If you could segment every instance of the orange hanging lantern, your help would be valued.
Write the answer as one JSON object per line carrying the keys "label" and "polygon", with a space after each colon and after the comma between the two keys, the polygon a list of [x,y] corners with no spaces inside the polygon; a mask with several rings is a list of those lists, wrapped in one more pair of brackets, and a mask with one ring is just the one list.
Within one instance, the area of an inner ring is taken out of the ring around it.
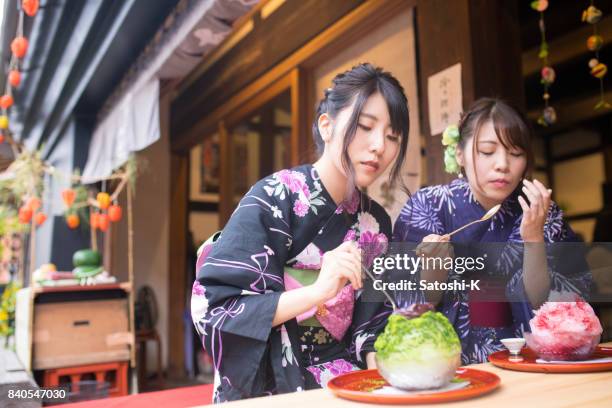
{"label": "orange hanging lantern", "polygon": [[32,197],[28,199],[26,203],[26,207],[30,208],[33,212],[35,212],[41,207],[41,203],[42,204],[40,199],[36,197]]}
{"label": "orange hanging lantern", "polygon": [[21,79],[21,75],[19,71],[17,70],[11,70],[9,73],[8,78],[10,85],[16,88],[20,85]]}
{"label": "orange hanging lantern", "polygon": [[108,215],[104,213],[100,213],[98,219],[98,227],[102,232],[106,232],[108,230],[109,226],[109,219]]}
{"label": "orange hanging lantern", "polygon": [[19,210],[18,217],[20,223],[25,224],[26,224],[30,223],[32,216],[32,209],[26,206],[22,206]]}
{"label": "orange hanging lantern", "polygon": [[33,17],[37,12],[39,8],[39,0],[23,0],[22,3],[22,7],[24,11],[28,16]]}
{"label": "orange hanging lantern", "polygon": [[47,218],[46,214],[42,212],[38,212],[34,217],[34,220],[37,226],[41,226],[46,220]]}
{"label": "orange hanging lantern", "polygon": [[24,37],[16,37],[11,43],[11,50],[12,52],[15,56],[16,57],[20,59],[24,57],[26,55],[28,47],[28,40]]}
{"label": "orange hanging lantern", "polygon": [[77,214],[71,214],[66,217],[66,222],[69,228],[72,229],[76,229],[80,224],[80,220]]}
{"label": "orange hanging lantern", "polygon": [[8,109],[9,107],[13,105],[14,101],[13,97],[10,95],[2,95],[4,96],[0,97],[0,107],[4,109]]}
{"label": "orange hanging lantern", "polygon": [[96,212],[92,212],[90,216],[90,227],[94,230],[98,229],[99,225],[99,214]]}
{"label": "orange hanging lantern", "polygon": [[122,216],[122,208],[118,205],[114,204],[116,205],[111,205],[108,210],[108,216],[111,222],[117,222],[121,220]]}
{"label": "orange hanging lantern", "polygon": [[66,207],[71,207],[75,201],[76,195],[75,191],[72,189],[64,189],[61,194],[63,200]]}
{"label": "orange hanging lantern", "polygon": [[107,192],[101,192],[97,194],[96,199],[100,208],[105,211],[109,206],[111,201],[110,196]]}
{"label": "orange hanging lantern", "polygon": [[4,134],[1,134],[0,132],[0,144],[4,143],[5,139],[5,138]]}

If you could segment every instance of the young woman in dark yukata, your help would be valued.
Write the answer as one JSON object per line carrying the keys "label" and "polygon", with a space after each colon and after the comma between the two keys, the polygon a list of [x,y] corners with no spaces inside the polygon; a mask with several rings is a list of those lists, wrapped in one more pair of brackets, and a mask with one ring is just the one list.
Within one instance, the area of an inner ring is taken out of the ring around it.
{"label": "young woman in dark yukata", "polygon": [[[462,341],[462,360],[464,364],[486,362],[489,354],[503,348],[499,339],[511,337],[521,337],[524,330],[529,331],[529,322],[534,310],[547,300],[551,291],[576,293],[585,297],[590,290],[591,277],[582,257],[571,254],[552,255],[554,248],[550,243],[579,241],[575,234],[563,219],[562,211],[551,199],[551,191],[541,181],[528,179],[534,164],[530,129],[519,112],[501,100],[486,98],[477,101],[464,113],[458,126],[451,126],[444,132],[442,142],[445,146],[445,164],[447,172],[458,173],[458,177],[448,184],[422,188],[410,198],[394,225],[393,241],[420,243],[417,252],[436,257],[458,256],[448,242],[459,243],[455,248],[464,248],[468,245],[487,247],[486,274],[482,282],[488,293],[479,300],[477,290],[431,291],[408,291],[397,295],[401,305],[425,301],[433,302],[450,320]],[[422,270],[410,279],[443,282],[466,279],[454,270]],[[472,226],[449,238],[446,234],[482,216],[497,204],[502,206],[492,219]]]}
{"label": "young woman in dark yukata", "polygon": [[321,157],[314,163],[279,171],[257,182],[241,200],[217,241],[209,247],[193,287],[191,316],[206,349],[213,359],[215,370],[214,402],[218,402],[323,387],[331,377],[345,372],[375,366],[373,343],[385,324],[390,310],[390,304],[362,301],[361,247],[378,248],[377,254],[385,253],[391,234],[391,221],[383,208],[361,191],[369,185],[391,165],[390,182],[397,182],[407,148],[409,121],[407,100],[400,84],[391,74],[369,64],[361,64],[335,77],[319,104],[313,126],[314,139]]}

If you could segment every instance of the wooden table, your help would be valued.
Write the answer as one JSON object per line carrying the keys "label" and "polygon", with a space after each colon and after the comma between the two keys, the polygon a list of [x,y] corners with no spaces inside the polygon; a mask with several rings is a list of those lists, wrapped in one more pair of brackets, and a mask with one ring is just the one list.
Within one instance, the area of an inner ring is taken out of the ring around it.
{"label": "wooden table", "polygon": [[[612,407],[612,371],[597,373],[571,374],[552,374],[520,372],[501,369],[488,363],[469,366],[473,368],[496,373],[501,379],[502,384],[496,391],[478,398],[444,404],[424,405],[429,407],[436,406],[459,408],[467,407],[472,408],[484,407],[489,408],[522,408],[535,407],[539,408],[554,407]],[[331,392],[325,389],[321,389],[245,400],[233,402],[223,407],[234,408],[244,407],[255,408],[310,408],[314,407],[325,408],[361,407],[365,408],[368,404],[355,402],[335,397]],[[606,343],[605,346],[612,346],[612,343]]]}

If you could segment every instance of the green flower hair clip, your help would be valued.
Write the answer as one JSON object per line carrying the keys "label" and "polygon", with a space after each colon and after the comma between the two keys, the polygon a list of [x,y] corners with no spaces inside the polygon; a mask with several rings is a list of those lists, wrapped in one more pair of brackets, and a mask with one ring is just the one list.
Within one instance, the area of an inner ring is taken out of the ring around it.
{"label": "green flower hair clip", "polygon": [[445,130],[442,135],[442,144],[446,147],[444,153],[444,158],[445,170],[447,173],[456,174],[460,174],[460,167],[457,161],[456,156],[456,152],[457,146],[459,142],[460,136],[459,130],[457,125],[449,125]]}

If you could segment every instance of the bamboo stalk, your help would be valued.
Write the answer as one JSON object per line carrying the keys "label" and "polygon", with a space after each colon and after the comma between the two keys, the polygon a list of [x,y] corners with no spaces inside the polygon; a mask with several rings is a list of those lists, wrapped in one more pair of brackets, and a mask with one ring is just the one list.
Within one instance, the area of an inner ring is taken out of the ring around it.
{"label": "bamboo stalk", "polygon": [[30,271],[30,276],[31,278],[36,267],[36,256],[35,252],[36,248],[36,227],[34,217],[33,215],[31,221],[30,244],[30,263],[29,267]]}
{"label": "bamboo stalk", "polygon": [[[89,211],[90,231],[91,248],[97,251],[97,236],[96,229],[91,225],[91,221],[93,209],[90,206]],[[90,190],[89,192],[89,196],[90,196],[88,200],[91,199],[92,192]]]}
{"label": "bamboo stalk", "polygon": [[133,341],[131,345],[130,355],[131,359],[131,367],[136,368],[135,343],[135,333],[134,310],[134,263],[133,224],[132,192],[132,190],[128,186],[127,190],[128,236],[128,266],[129,288],[129,314],[131,331],[133,336]]}
{"label": "bamboo stalk", "polygon": [[23,288],[25,269],[25,253],[26,249],[25,244],[25,232],[22,231],[20,234],[20,241],[21,239],[20,246],[19,261],[18,278],[18,282]]}

